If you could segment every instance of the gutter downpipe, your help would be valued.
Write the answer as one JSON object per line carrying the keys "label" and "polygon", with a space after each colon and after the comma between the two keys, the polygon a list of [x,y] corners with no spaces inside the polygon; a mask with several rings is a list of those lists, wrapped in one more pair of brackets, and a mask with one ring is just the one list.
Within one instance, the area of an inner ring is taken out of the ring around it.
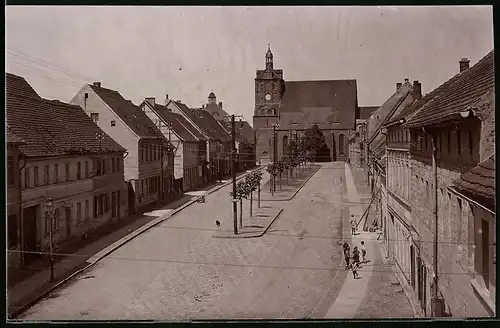
{"label": "gutter downpipe", "polygon": [[423,126],[422,130],[424,133],[431,136],[432,146],[432,165],[433,187],[433,196],[434,200],[433,209],[433,215],[435,224],[434,227],[434,250],[433,269],[434,273],[433,278],[433,282],[434,286],[433,291],[433,297],[431,301],[432,307],[431,311],[433,317],[442,317],[442,307],[443,303],[439,296],[439,290],[438,285],[439,281],[438,268],[438,235],[439,231],[438,216],[438,203],[437,180],[437,168],[436,157],[437,153],[436,144],[436,136],[430,133]]}

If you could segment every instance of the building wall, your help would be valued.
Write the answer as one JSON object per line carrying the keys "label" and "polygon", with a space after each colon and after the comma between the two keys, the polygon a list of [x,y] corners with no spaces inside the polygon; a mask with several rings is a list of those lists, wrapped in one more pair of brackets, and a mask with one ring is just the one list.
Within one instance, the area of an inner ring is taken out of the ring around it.
{"label": "building wall", "polygon": [[[137,179],[139,174],[138,171],[138,144],[139,138],[107,105],[88,85],[85,85],[73,98],[70,102],[72,104],[79,105],[90,117],[92,113],[99,113],[99,119],[97,124],[102,130],[123,147],[126,149],[128,154],[124,161],[125,175],[125,180]],[[115,126],[110,125],[113,120],[115,124]],[[85,100],[85,94],[88,94],[88,98]]]}
{"label": "building wall", "polygon": [[15,265],[19,265],[21,257],[19,252],[15,252],[20,250],[21,235],[20,234],[21,218],[19,214],[20,190],[21,190],[20,177],[20,172],[19,149],[10,144],[7,144],[7,164],[8,168],[6,176],[7,180],[7,206],[6,210],[7,238],[7,248],[13,252],[8,252],[8,262],[9,266]]}
{"label": "building wall", "polygon": [[[36,235],[37,249],[46,250],[49,246],[49,235],[50,227],[45,215],[47,211],[45,204],[48,199],[52,198],[55,206],[59,211],[59,215],[54,220],[54,245],[63,247],[64,243],[89,232],[112,221],[111,193],[120,191],[119,209],[116,213],[115,221],[118,217],[124,218],[128,216],[127,197],[124,181],[123,155],[119,153],[109,153],[93,156],[65,156],[46,158],[29,159],[22,173],[21,185],[22,190],[23,211],[25,215],[28,208],[36,206]],[[108,194],[108,210],[101,215],[94,216],[94,196]],[[106,174],[99,176],[94,176],[97,170],[95,160],[106,161]],[[111,159],[114,159],[119,168],[112,172]],[[77,174],[78,163],[80,163],[81,174],[79,180]],[[67,207],[71,216],[67,220],[65,213]],[[66,164],[69,164],[69,176],[66,175]],[[56,164],[57,168],[58,182],[56,182]],[[89,164],[87,173],[85,163]]]}
{"label": "building wall", "polygon": [[[481,316],[488,315],[487,311],[475,295],[470,279],[466,278],[469,273],[465,260],[464,245],[469,241],[472,246],[475,242],[474,237],[473,218],[468,214],[460,215],[456,213],[471,211],[468,205],[462,205],[463,210],[457,212],[458,202],[457,197],[448,189],[457,178],[477,165],[480,161],[481,123],[477,118],[472,118],[460,124],[432,130],[429,133],[436,133],[438,193],[438,256],[439,288],[444,298],[447,310],[454,316]],[[431,151],[431,138],[420,131],[412,131],[411,138],[411,152],[412,156],[411,167],[411,192],[410,201],[412,208],[412,218],[422,242],[420,252],[423,260],[429,268],[430,276],[427,283],[432,283],[435,221],[433,214],[433,205],[434,201],[432,167],[430,159]],[[427,305],[427,313],[430,313],[430,294],[428,294]]]}

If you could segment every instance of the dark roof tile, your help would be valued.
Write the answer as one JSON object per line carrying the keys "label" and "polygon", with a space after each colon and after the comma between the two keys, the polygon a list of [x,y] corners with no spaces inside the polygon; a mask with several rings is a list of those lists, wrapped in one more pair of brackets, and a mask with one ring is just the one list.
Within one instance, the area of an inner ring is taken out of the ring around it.
{"label": "dark roof tile", "polygon": [[462,174],[460,178],[454,181],[454,187],[466,196],[493,210],[495,205],[495,191],[496,187],[495,180],[495,153],[487,159],[480,163],[470,171],[464,174]]}
{"label": "dark roof tile", "polygon": [[[102,132],[85,113],[80,107],[43,99],[38,95],[24,78],[7,73],[6,77],[7,93],[7,104],[6,117],[8,126],[15,135],[26,142],[18,148],[27,156],[48,156],[95,153],[99,151],[99,143],[96,133]],[[104,148],[110,151],[126,151],[105,134]]]}
{"label": "dark roof tile", "polygon": [[380,107],[378,106],[362,106],[364,107],[360,107],[360,115],[359,119],[368,119],[374,111],[375,111]]}
{"label": "dark roof tile", "polygon": [[350,129],[354,128],[357,103],[357,87],[356,80],[331,80],[327,81],[285,81],[286,91],[282,100],[282,106],[279,113],[302,113],[300,120],[307,129],[310,124],[317,123],[320,128],[330,128],[333,126],[338,129]]}
{"label": "dark roof tile", "polygon": [[[181,115],[172,112],[165,106],[160,104],[155,104],[154,112],[161,117],[161,119],[172,124],[172,129],[183,141],[190,142],[197,142],[199,139],[194,136],[180,121]],[[148,106],[151,106],[147,102],[143,102]]]}
{"label": "dark roof tile", "polygon": [[89,84],[89,86],[124,122],[128,126],[132,129],[135,134],[142,138],[165,138],[161,132],[143,111],[130,101],[123,98],[119,92],[109,89]]}
{"label": "dark roof tile", "polygon": [[458,74],[437,88],[415,108],[415,114],[407,121],[407,126],[411,128],[416,128],[427,125],[437,125],[460,117],[460,112],[466,109],[484,95],[494,89],[495,85],[494,76],[494,51],[491,51],[476,64],[470,68]]}

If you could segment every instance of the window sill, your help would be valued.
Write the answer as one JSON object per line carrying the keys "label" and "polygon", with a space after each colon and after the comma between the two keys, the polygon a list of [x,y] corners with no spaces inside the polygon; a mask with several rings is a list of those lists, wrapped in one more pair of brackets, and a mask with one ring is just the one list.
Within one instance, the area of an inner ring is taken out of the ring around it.
{"label": "window sill", "polygon": [[489,311],[494,314],[495,312],[495,305],[491,298],[490,297],[490,292],[483,287],[481,285],[477,280],[478,279],[471,279],[470,282],[471,285],[476,294],[479,296],[481,302],[487,306]]}

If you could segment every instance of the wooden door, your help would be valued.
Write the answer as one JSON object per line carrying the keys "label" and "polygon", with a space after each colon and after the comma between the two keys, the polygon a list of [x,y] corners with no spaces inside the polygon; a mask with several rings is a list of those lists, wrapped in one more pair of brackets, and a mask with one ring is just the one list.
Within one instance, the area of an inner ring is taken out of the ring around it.
{"label": "wooden door", "polygon": [[71,224],[72,226],[71,217],[71,207],[66,207],[65,210],[65,218],[66,236],[67,238],[71,237]]}

